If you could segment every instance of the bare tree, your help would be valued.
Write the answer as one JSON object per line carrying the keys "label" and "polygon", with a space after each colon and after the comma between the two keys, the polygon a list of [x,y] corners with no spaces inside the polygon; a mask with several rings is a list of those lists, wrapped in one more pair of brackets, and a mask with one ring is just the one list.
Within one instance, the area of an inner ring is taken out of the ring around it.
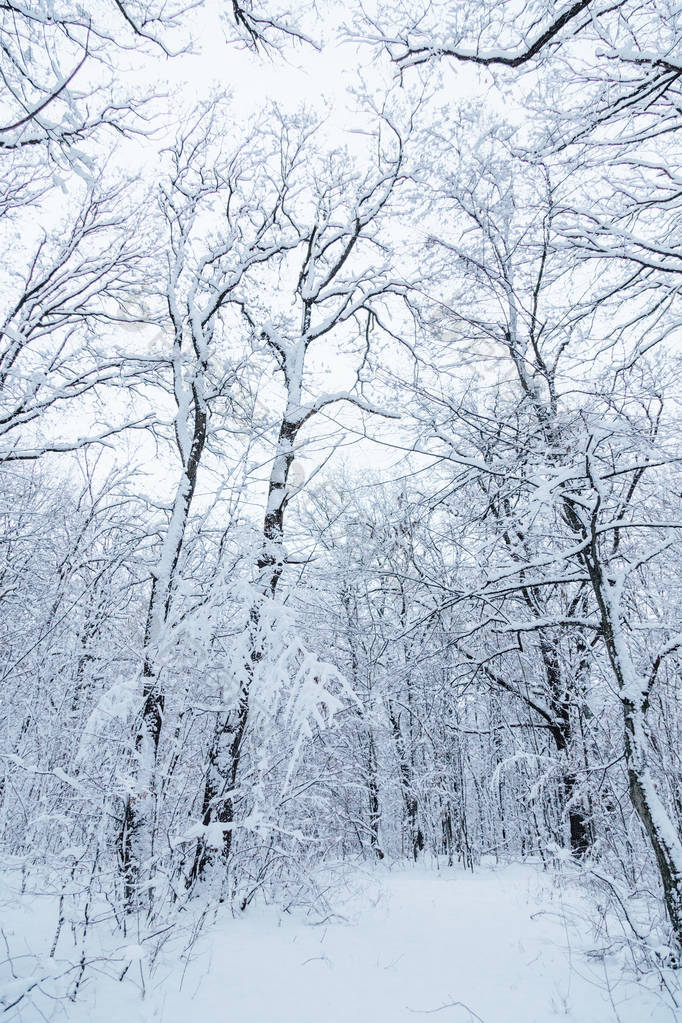
{"label": "bare tree", "polygon": [[[250,612],[251,645],[235,712],[223,715],[217,722],[210,751],[202,807],[202,822],[206,828],[213,822],[224,826],[222,862],[229,861],[235,817],[234,793],[242,760],[248,725],[252,672],[263,654],[261,603],[276,595],[287,560],[284,544],[285,512],[296,489],[289,480],[303,427],[335,403],[344,402],[372,415],[395,416],[395,411],[376,404],[364,394],[363,371],[369,360],[372,329],[380,321],[381,306],[390,296],[405,297],[406,285],[396,272],[390,247],[381,230],[404,171],[403,137],[393,124],[385,118],[380,126],[378,160],[366,171],[347,168],[348,153],[335,153],[319,162],[316,153],[307,155],[317,173],[309,179],[292,214],[298,224],[297,263],[290,266],[288,277],[294,287],[277,295],[275,317],[252,298],[243,298],[242,313],[254,334],[267,344],[284,384],[284,410],[274,429],[276,438],[267,485],[267,497],[262,533],[262,550],[257,562],[259,598]],[[315,377],[307,367],[311,352],[323,347],[336,359],[342,352],[356,353],[355,386],[340,392],[313,391]],[[192,872],[194,878],[204,872],[210,855],[200,842]]]}
{"label": "bare tree", "polygon": [[148,422],[148,416],[125,416],[120,424],[111,423],[98,428],[95,415],[88,435],[69,437],[65,415],[77,405],[84,410],[90,398],[101,394],[105,387],[133,387],[143,372],[140,362],[128,362],[124,344],[112,343],[119,322],[127,317],[119,311],[133,304],[143,280],[149,278],[151,250],[144,233],[145,197],[137,197],[124,187],[108,186],[101,182],[87,189],[73,219],[61,234],[58,226],[41,231],[33,250],[17,261],[6,293],[0,340],[0,433],[3,461],[35,458],[47,451],[69,451],[93,441],[102,442],[123,428]]}
{"label": "bare tree", "polygon": [[[526,684],[468,651],[467,642],[482,626],[461,634],[462,651],[492,683],[527,703],[550,730],[562,755],[571,746],[571,728],[596,648],[603,644],[620,698],[625,730],[623,752],[630,777],[630,796],[654,851],[676,940],[680,941],[680,847],[673,816],[657,794],[645,722],[650,690],[662,659],[677,650],[677,638],[666,629],[660,650],[634,654],[628,643],[630,613],[621,601],[632,572],[669,549],[678,525],[676,516],[657,527],[655,517],[641,511],[637,495],[656,465],[668,464],[669,455],[656,447],[662,412],[657,384],[642,384],[638,369],[649,324],[647,310],[627,318],[628,354],[614,369],[606,362],[599,377],[600,358],[623,342],[623,332],[611,293],[581,282],[584,263],[562,244],[555,194],[547,168],[536,167],[536,193],[545,193],[540,206],[529,187],[533,169],[526,161],[520,180],[493,159],[486,168],[477,156],[476,169],[447,195],[463,218],[460,241],[432,240],[445,251],[449,273],[454,262],[475,288],[459,294],[449,321],[455,335],[479,345],[479,353],[506,366],[494,393],[493,404],[432,394],[433,401],[449,411],[454,432],[431,426],[454,465],[467,466],[483,491],[484,517],[494,523],[499,561],[479,590],[484,623],[503,644],[491,657],[503,659],[514,651],[516,635],[520,657],[534,635],[545,678],[542,688]],[[575,851],[585,851],[590,827],[575,797],[575,767],[568,766],[563,780]],[[663,530],[662,540],[640,555],[625,552],[629,530],[657,531]],[[575,396],[571,378],[590,359],[591,371],[581,375],[592,383]],[[601,338],[596,352],[585,336]]]}
{"label": "bare tree", "polygon": [[134,132],[144,124],[144,102],[131,91],[127,95],[115,87],[117,59],[123,51],[150,47],[169,55],[172,48],[169,38],[179,27],[186,5],[158,3],[153,0],[104,0],[95,4],[87,11],[77,4],[64,4],[56,11],[45,6],[11,2],[3,5],[0,26],[3,42],[0,66],[5,93],[5,110],[0,131],[0,154],[21,150],[39,149],[56,159],[81,160],[86,156],[78,147],[102,131],[109,129],[116,133]]}
{"label": "bare tree", "polygon": [[212,413],[219,402],[222,417],[235,396],[250,355],[239,340],[240,324],[225,319],[247,276],[259,265],[277,261],[300,240],[286,219],[287,199],[300,159],[300,140],[278,149],[274,174],[269,135],[260,131],[230,155],[221,154],[222,123],[219,106],[213,105],[199,114],[170,151],[171,169],[169,181],[161,186],[160,203],[166,231],[167,280],[164,293],[171,354],[164,359],[172,375],[174,411],[172,426],[180,472],[170,506],[158,561],[153,577],[146,619],[142,671],[142,707],[135,745],[139,762],[135,792],[127,793],[121,837],[121,859],[129,905],[134,905],[140,867],[153,857],[155,772],[165,701],[159,656],[172,615],[174,594],[181,574],[181,563],[202,457],[207,446],[216,445]]}
{"label": "bare tree", "polygon": [[[0,62],[5,107],[0,128],[0,156],[23,150],[38,150],[61,162],[80,162],[87,168],[89,160],[83,144],[104,134],[133,135],[148,133],[153,94],[139,91],[124,70],[128,53],[171,57],[193,48],[192,20],[202,0],[97,0],[86,9],[70,1],[54,6],[8,1],[0,12],[0,29],[3,41]],[[238,39],[255,50],[277,48],[285,39],[310,42],[290,15],[271,10],[268,5],[234,1],[226,7]]]}

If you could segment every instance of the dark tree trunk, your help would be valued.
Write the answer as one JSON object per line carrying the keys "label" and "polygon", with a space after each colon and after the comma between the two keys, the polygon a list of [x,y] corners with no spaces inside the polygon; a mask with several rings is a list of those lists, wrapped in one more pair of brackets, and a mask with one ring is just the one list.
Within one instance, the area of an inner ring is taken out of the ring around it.
{"label": "dark tree trunk", "polygon": [[[164,539],[160,568],[153,578],[145,625],[142,702],[142,710],[135,738],[135,749],[138,756],[138,774],[142,791],[126,795],[119,837],[119,864],[123,876],[125,903],[130,912],[136,908],[139,893],[141,860],[153,853],[153,818],[155,811],[156,766],[164,714],[165,697],[154,661],[155,645],[159,640],[158,632],[166,623],[170,613],[177,571],[196,485],[198,470],[207,435],[208,419],[196,389],[194,393],[194,420],[191,446],[175,496],[168,529]],[[138,839],[144,829],[149,829],[151,839],[145,852],[138,848]]]}
{"label": "dark tree trunk", "polygon": [[380,809],[377,776],[376,750],[373,736],[370,730],[368,750],[368,787],[370,834],[370,843],[375,854],[380,861],[385,856],[379,844]]}
{"label": "dark tree trunk", "polygon": [[[202,802],[202,823],[206,826],[213,824],[224,825],[222,844],[217,856],[226,870],[232,849],[235,818],[234,792],[241,765],[249,714],[249,696],[255,668],[262,658],[261,644],[258,637],[261,624],[261,613],[257,604],[250,611],[250,660],[245,669],[237,710],[216,723],[209,752]],[[283,571],[282,546],[285,510],[287,503],[287,479],[293,460],[294,444],[300,424],[285,419],[281,424],[278,441],[278,454],[273,463],[263,530],[263,548],[257,563],[264,595],[274,597]],[[193,862],[187,880],[188,888],[202,877],[215,858],[203,839],[197,845]]]}
{"label": "dark tree trunk", "polygon": [[649,750],[643,726],[643,712],[634,707],[629,701],[623,701],[625,729],[625,742],[630,798],[643,826],[654,853],[663,889],[665,905],[679,951],[682,947],[682,857],[679,838],[656,790],[649,764]]}
{"label": "dark tree trunk", "polygon": [[389,707],[389,715],[395,740],[399,766],[399,774],[406,816],[407,833],[412,855],[416,861],[425,844],[423,833],[419,824],[419,809],[418,800],[413,789],[412,778],[409,760],[406,753],[404,739],[399,720],[392,707]]}

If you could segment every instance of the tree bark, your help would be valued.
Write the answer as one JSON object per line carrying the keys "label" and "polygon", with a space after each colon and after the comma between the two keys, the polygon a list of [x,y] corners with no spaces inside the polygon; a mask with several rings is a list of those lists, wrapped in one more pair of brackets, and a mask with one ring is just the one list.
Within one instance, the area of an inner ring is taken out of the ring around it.
{"label": "tree bark", "polygon": [[135,791],[128,793],[125,799],[119,839],[118,859],[123,878],[125,904],[130,911],[136,908],[140,891],[140,875],[143,864],[150,861],[154,851],[154,819],[156,812],[156,770],[166,697],[160,682],[160,670],[155,662],[156,652],[170,613],[178,566],[196,486],[197,474],[207,435],[208,418],[195,384],[193,388],[194,408],[194,422],[190,449],[174,499],[169,526],[164,538],[159,565],[153,578],[145,625],[142,698],[143,702],[139,725],[135,735],[135,748],[138,761]]}

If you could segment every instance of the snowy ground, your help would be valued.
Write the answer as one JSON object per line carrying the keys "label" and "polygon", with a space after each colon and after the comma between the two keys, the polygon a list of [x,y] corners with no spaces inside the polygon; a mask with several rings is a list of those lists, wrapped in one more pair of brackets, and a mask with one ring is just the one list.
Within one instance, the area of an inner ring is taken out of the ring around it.
{"label": "snowy ground", "polygon": [[[452,1023],[550,1023],[554,1019],[575,1023],[635,1023],[682,1020],[672,998],[682,1003],[675,976],[667,972],[669,991],[661,990],[660,976],[654,973],[636,981],[622,949],[599,958],[593,954],[598,944],[587,917],[586,904],[574,886],[554,882],[531,866],[512,866],[469,874],[457,869],[435,872],[405,867],[354,876],[344,895],[334,894],[339,915],[314,925],[300,912],[288,914],[271,907],[254,907],[238,920],[230,916],[206,926],[198,939],[188,942],[189,930],[165,946],[150,977],[144,956],[149,945],[118,947],[118,963],[131,964],[122,983],[110,977],[121,969],[88,972],[76,1003],[42,996],[37,989],[2,1018],[32,1023],[43,1018],[84,1023],[406,1023],[431,1017]],[[22,940],[22,929],[38,941],[45,907],[33,901],[31,910],[3,915],[3,932],[15,954]],[[53,919],[42,939],[49,950],[54,934]],[[20,989],[22,981],[10,980],[10,991]]]}

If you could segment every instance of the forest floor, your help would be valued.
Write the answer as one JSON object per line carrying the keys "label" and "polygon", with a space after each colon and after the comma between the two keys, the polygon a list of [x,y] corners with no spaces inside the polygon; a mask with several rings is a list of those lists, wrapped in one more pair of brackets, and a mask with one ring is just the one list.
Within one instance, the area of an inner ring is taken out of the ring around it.
{"label": "forest floor", "polygon": [[[272,906],[254,905],[239,919],[227,914],[206,924],[197,938],[187,926],[164,945],[151,972],[145,960],[150,944],[118,944],[115,954],[102,945],[102,969],[88,969],[75,1002],[51,998],[44,983],[25,997],[2,1018],[32,1023],[44,1019],[86,1023],[406,1023],[433,1018],[446,1023],[619,1023],[672,1022],[682,1019],[680,981],[670,970],[636,974],[626,946],[593,926],[594,910],[578,886],[566,878],[547,875],[532,865],[513,865],[468,873],[459,868],[431,869],[401,866],[356,873],[333,889],[334,911],[321,922],[298,910],[288,913]],[[4,899],[2,932],[13,952],[15,974],[24,972],[19,952],[42,941],[48,950],[54,938],[54,917],[48,922],[45,903],[35,899],[16,913]],[[122,982],[117,979],[122,970],[105,964],[108,954],[130,965]],[[70,956],[59,948],[52,962],[54,975]],[[8,992],[19,991],[24,981],[9,978]]]}

